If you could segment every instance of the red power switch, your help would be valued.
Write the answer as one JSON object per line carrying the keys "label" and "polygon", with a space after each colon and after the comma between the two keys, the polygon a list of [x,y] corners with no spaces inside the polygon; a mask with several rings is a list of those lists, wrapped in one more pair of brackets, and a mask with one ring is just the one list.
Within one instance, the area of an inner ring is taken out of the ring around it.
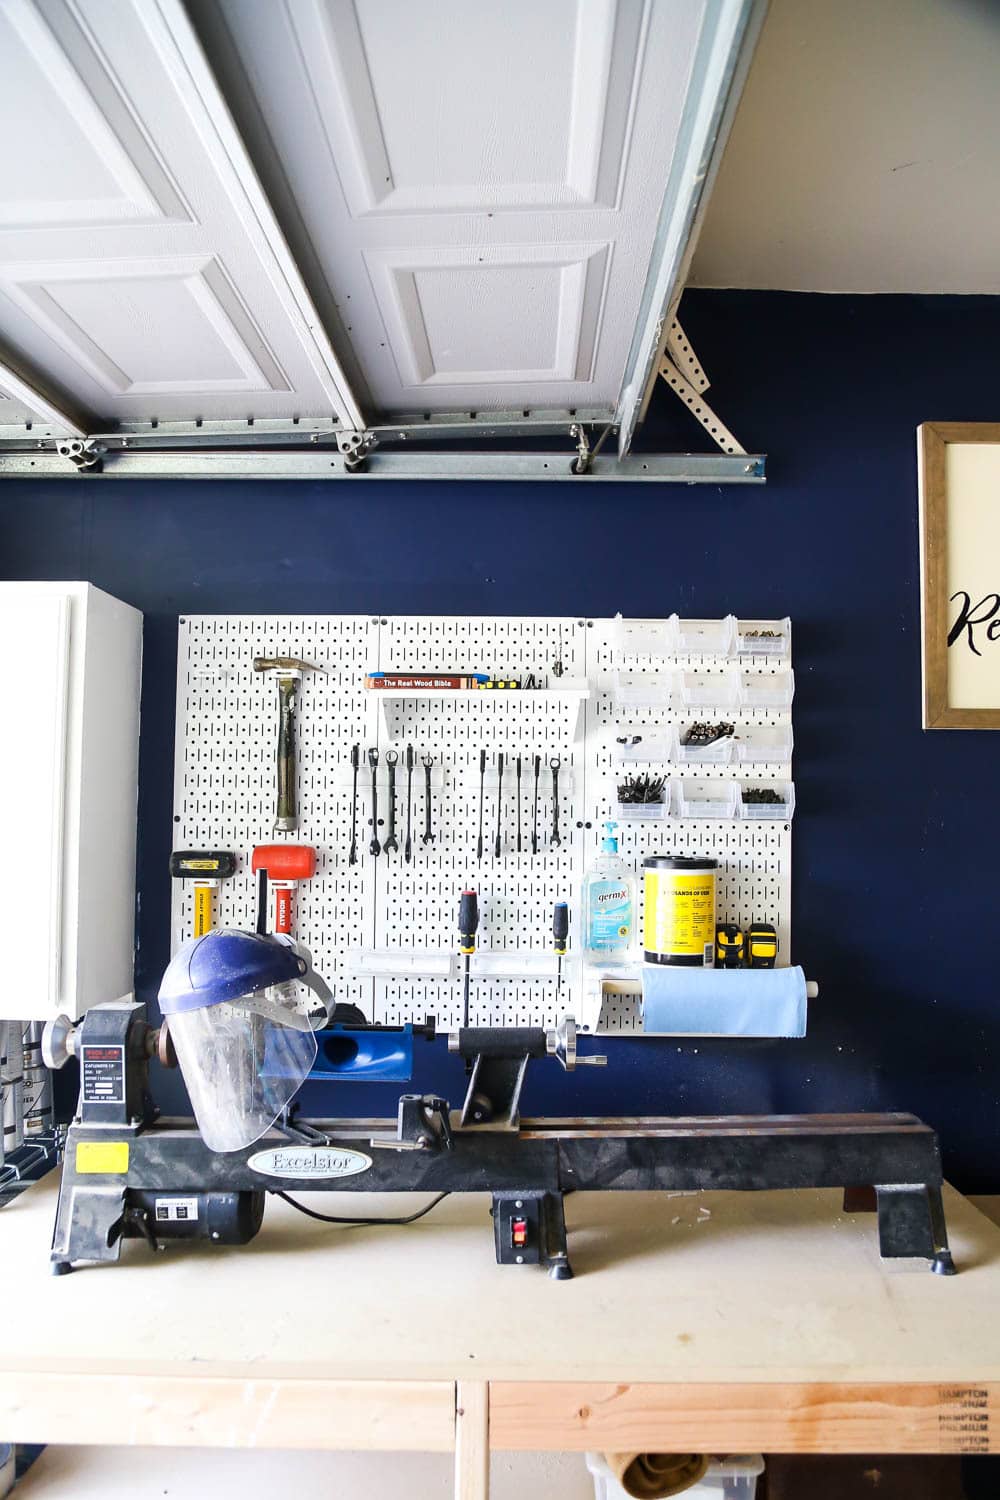
{"label": "red power switch", "polygon": [[511,1221],[511,1241],[514,1248],[522,1248],[526,1246],[528,1238],[528,1226],[526,1218],[513,1218]]}

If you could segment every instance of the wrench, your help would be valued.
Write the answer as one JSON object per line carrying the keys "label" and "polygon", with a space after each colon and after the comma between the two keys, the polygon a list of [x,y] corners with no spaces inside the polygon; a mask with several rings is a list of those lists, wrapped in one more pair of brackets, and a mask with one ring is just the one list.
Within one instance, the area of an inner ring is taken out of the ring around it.
{"label": "wrench", "polygon": [[383,844],[383,850],[387,855],[391,852],[398,852],[399,848],[395,833],[396,817],[396,766],[399,760],[399,754],[395,751],[386,751],[384,760],[388,770],[388,795],[389,801],[388,836]]}
{"label": "wrench", "polygon": [[349,855],[349,865],[357,864],[357,789],[360,758],[360,744],[355,743],[352,747],[351,754],[351,762],[353,773],[352,808],[351,817],[351,839]]}
{"label": "wrench", "polygon": [[406,833],[404,848],[404,856],[407,863],[411,862],[412,854],[411,821],[412,807],[412,780],[415,761],[414,750],[412,744],[408,744],[406,750],[406,757],[405,762],[407,773],[407,800]]}
{"label": "wrench", "polygon": [[498,859],[501,855],[502,843],[501,832],[504,762],[503,752],[497,752],[497,772],[498,776],[497,795],[497,818],[494,848],[494,857]]}
{"label": "wrench", "polygon": [[432,803],[431,796],[431,771],[433,764],[433,757],[425,754],[422,758],[425,776],[425,828],[422,838],[422,842],[425,846],[434,841],[435,836],[431,830]]}
{"label": "wrench", "polygon": [[372,816],[371,820],[372,832],[372,838],[369,845],[369,853],[377,858],[382,848],[377,833],[379,820],[378,816],[377,771],[379,759],[379,753],[377,749],[368,749],[368,760],[371,771],[372,805]]}
{"label": "wrench", "polygon": [[559,793],[558,780],[561,757],[550,757],[548,764],[552,775],[552,829],[550,837],[550,847],[560,847],[561,839],[559,831]]}
{"label": "wrench", "polygon": [[541,763],[541,756],[537,754],[533,758],[534,780],[533,811],[531,846],[533,856],[538,854],[538,811],[539,779]]}

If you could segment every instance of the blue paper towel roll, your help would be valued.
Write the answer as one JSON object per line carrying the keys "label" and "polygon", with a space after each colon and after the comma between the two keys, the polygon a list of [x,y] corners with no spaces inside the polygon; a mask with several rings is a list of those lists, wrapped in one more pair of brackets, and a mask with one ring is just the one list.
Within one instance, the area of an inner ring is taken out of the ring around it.
{"label": "blue paper towel roll", "polygon": [[806,1033],[807,1004],[805,975],[799,966],[760,970],[699,969],[642,964],[644,1031],[661,1033],[763,1037],[803,1037]]}

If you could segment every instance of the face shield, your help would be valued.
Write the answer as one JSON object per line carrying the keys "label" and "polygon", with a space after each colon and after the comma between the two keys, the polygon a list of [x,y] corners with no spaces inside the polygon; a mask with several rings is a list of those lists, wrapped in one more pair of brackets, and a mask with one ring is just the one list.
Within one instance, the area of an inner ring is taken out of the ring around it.
{"label": "face shield", "polygon": [[161,985],[159,997],[200,1132],[208,1148],[218,1152],[234,1151],[252,1145],[273,1125],[308,1075],[318,1053],[313,1024],[322,1024],[327,1013],[315,997],[328,998],[330,993],[312,972],[306,955],[289,939],[222,929],[185,942],[172,959]]}

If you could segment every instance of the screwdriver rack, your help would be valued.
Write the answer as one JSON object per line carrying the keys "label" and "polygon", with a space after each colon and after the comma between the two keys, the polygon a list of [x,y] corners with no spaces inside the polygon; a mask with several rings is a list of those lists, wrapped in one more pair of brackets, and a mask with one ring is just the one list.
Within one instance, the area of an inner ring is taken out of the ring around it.
{"label": "screwdriver rack", "polygon": [[[174,849],[232,849],[239,857],[237,874],[216,895],[216,925],[253,928],[257,895],[249,861],[253,846],[284,838],[273,833],[278,694],[273,677],[251,670],[254,655],[295,655],[324,669],[305,674],[299,700],[298,792],[301,826],[288,840],[317,848],[317,874],[293,893],[294,930],[339,1000],[359,1005],[371,1019],[394,1025],[433,1013],[444,1027],[461,1018],[461,990],[448,957],[456,950],[459,895],[468,886],[480,894],[479,965],[472,992],[472,1024],[553,1024],[568,1010],[591,1015],[572,961],[557,998],[550,928],[555,901],[571,904],[570,955],[580,930],[578,896],[585,871],[599,850],[603,819],[615,816],[617,782],[636,768],[676,777],[786,785],[792,777],[788,761],[684,765],[637,759],[675,743],[677,725],[712,716],[710,708],[674,702],[620,703],[620,674],[656,685],[674,680],[678,671],[731,677],[735,661],[713,652],[677,651],[677,629],[663,633],[662,650],[636,655],[614,621],[565,618],[199,615],[179,621],[175,776]],[[638,868],[645,852],[704,853],[720,859],[719,920],[772,922],[779,934],[779,963],[790,961],[790,825],[779,821],[669,819],[621,823],[620,852]],[[364,674],[375,671],[446,671],[457,666],[520,679],[533,672],[543,689],[398,695],[364,689]],[[369,748],[378,747],[379,839],[387,833],[386,749],[398,750],[396,831],[400,853],[371,857]],[[789,739],[790,707],[729,705],[720,714],[741,730],[767,730],[776,745]],[[602,1032],[638,1029],[635,1000],[608,993],[599,1014]],[[193,893],[188,883],[173,882],[172,948],[192,929]],[[790,668],[790,656],[739,656],[740,674],[759,683]],[[405,863],[406,744],[414,745],[412,861]],[[361,744],[357,807],[358,863],[350,866],[353,743]],[[432,844],[424,844],[424,754],[432,755]],[[553,845],[550,759],[558,756],[561,844]],[[532,855],[533,758],[544,757],[539,789],[538,854]],[[483,812],[483,859],[477,860],[480,749],[488,749]],[[501,854],[497,857],[496,752],[505,754],[500,822]],[[517,850],[515,762],[521,755],[521,852]],[[640,735],[623,766],[619,738]]]}

